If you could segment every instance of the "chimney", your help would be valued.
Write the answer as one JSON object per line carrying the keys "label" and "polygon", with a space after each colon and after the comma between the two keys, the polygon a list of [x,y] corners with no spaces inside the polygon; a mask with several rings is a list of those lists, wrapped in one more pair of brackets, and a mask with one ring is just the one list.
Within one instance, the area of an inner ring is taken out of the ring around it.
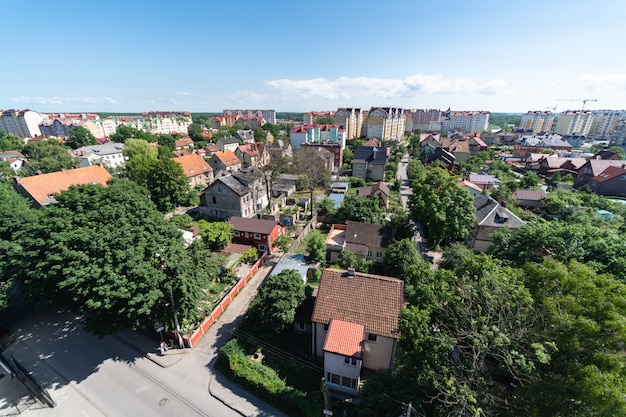
{"label": "chimney", "polygon": [[355,276],[355,269],[353,268],[348,268],[346,274],[347,277],[350,278],[354,278]]}

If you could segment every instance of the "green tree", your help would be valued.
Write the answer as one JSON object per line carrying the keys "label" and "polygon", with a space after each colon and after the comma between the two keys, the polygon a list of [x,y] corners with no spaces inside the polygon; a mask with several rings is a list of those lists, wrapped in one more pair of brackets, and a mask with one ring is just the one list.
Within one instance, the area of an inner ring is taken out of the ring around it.
{"label": "green tree", "polygon": [[317,262],[324,262],[326,258],[326,246],[324,236],[320,232],[316,230],[312,230],[307,237],[307,250],[309,253],[309,258]]}
{"label": "green tree", "polygon": [[311,189],[310,188],[311,185],[309,179],[306,175],[299,175],[296,180],[296,190],[299,191]]}
{"label": "green tree", "polygon": [[[359,266],[359,262],[355,254],[347,250],[342,250],[338,256],[337,260],[337,264],[341,269],[355,268],[355,269]],[[361,272],[367,272],[366,270]]]}
{"label": "green tree", "polygon": [[71,130],[67,144],[73,149],[75,149],[86,146],[97,145],[99,144],[94,135],[87,129],[81,126],[76,126]]}
{"label": "green tree", "polygon": [[335,220],[339,223],[344,223],[349,220],[358,221],[365,221],[369,223],[382,224],[384,217],[384,213],[377,201],[364,196],[348,195],[343,201],[341,205],[335,212]]}
{"label": "green tree", "polygon": [[24,140],[21,138],[12,134],[5,134],[0,131],[0,152],[9,151],[21,151],[24,146]]}
{"label": "green tree", "polygon": [[205,140],[204,136],[202,134],[202,126],[196,123],[193,123],[189,125],[188,130],[188,134],[191,139],[195,142],[200,142]]}
{"label": "green tree", "polygon": [[254,132],[254,137],[256,142],[266,142],[267,140],[267,131],[261,128],[257,128]]}
{"label": "green tree", "polygon": [[409,239],[404,239],[394,242],[388,246],[383,258],[382,265],[384,274],[406,280],[413,270],[419,263],[424,262],[417,250],[414,243]]}
{"label": "green tree", "polygon": [[408,239],[412,239],[415,233],[415,227],[408,213],[403,210],[398,210],[393,213],[390,219],[389,224],[391,225],[393,232],[393,239],[396,240]]}
{"label": "green tree", "polygon": [[189,200],[192,190],[180,164],[171,159],[160,159],[151,168],[146,179],[146,184],[150,192],[152,200],[156,205],[158,209],[164,212],[168,212],[174,209],[178,205],[187,204]]}
{"label": "green tree", "polygon": [[532,171],[528,171],[523,177],[520,181],[519,187],[523,189],[536,189],[539,185],[541,180],[540,179],[538,175],[534,172]]}
{"label": "green tree", "polygon": [[279,248],[284,252],[288,252],[293,242],[293,238],[290,235],[286,234],[282,234],[276,238],[274,242],[274,245]]}
{"label": "green tree", "polygon": [[468,231],[468,227],[475,223],[475,211],[472,198],[467,190],[458,186],[456,178],[452,177],[444,170],[440,168],[433,168],[428,170],[422,179],[413,183],[413,194],[409,200],[409,204],[413,220],[423,225],[432,244],[436,246],[464,238]]}
{"label": "green tree", "polygon": [[142,186],[146,186],[148,175],[156,163],[158,151],[146,141],[142,139],[128,139],[122,149],[123,156],[126,158],[125,169],[129,178],[136,183]]}
{"label": "green tree", "polygon": [[[82,312],[87,330],[100,335],[108,334],[144,325],[160,311],[168,300],[168,287],[177,292],[178,286],[187,284],[171,274],[173,264],[185,256],[180,234],[175,226],[164,219],[138,186],[126,180],[117,180],[105,188],[99,185],[74,186],[57,197],[58,204],[36,210],[36,219],[25,224],[18,234],[19,251],[13,252],[11,276],[20,286],[24,294],[38,306],[68,308]],[[185,300],[178,299],[177,303],[184,306]]]}
{"label": "green tree", "polygon": [[354,154],[353,152],[350,148],[346,147],[343,151],[342,158],[343,156],[343,162],[344,166],[349,167],[351,167],[352,162],[354,158]]}
{"label": "green tree", "polygon": [[623,148],[619,146],[612,146],[607,150],[614,152],[618,155],[621,160],[625,160],[626,158],[626,150]]}
{"label": "green tree", "polygon": [[123,125],[117,127],[116,132],[109,137],[111,141],[115,142],[124,143],[129,139],[141,139],[151,143],[157,141],[157,138],[148,132],[140,130],[130,127]]}
{"label": "green tree", "polygon": [[231,243],[233,235],[233,225],[226,222],[209,222],[205,220],[200,220],[198,224],[203,241],[208,248],[212,250],[217,251],[224,249],[227,245]]}
{"label": "green tree", "polygon": [[46,173],[60,171],[64,169],[71,169],[79,165],[79,160],[68,153],[69,148],[58,141],[53,139],[41,141],[35,141],[31,140],[23,149],[23,153],[29,158],[29,164],[32,169],[37,172]]}
{"label": "green tree", "polygon": [[334,204],[332,200],[331,200],[327,197],[325,197],[317,203],[316,204],[316,210],[320,215],[325,216],[333,216],[335,212]]}
{"label": "green tree", "polygon": [[305,300],[305,290],[304,281],[297,270],[290,269],[268,277],[260,288],[257,296],[251,305],[245,319],[248,326],[259,327],[268,332],[277,334],[282,332],[294,321],[296,308]]}
{"label": "green tree", "polygon": [[524,270],[527,285],[534,299],[536,310],[543,312],[536,324],[536,337],[543,341],[554,342],[558,350],[552,354],[552,360],[539,368],[541,372],[540,378],[523,390],[520,394],[526,409],[525,416],[611,416],[626,415],[626,359],[623,354],[626,343],[626,286],[607,274],[596,274],[594,270],[575,261],[563,264],[547,258],[542,264],[526,264]]}

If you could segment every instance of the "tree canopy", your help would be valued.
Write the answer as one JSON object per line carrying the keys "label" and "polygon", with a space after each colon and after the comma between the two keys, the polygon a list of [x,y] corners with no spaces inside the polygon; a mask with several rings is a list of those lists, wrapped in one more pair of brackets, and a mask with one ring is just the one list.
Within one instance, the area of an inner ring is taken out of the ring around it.
{"label": "tree canopy", "polygon": [[99,144],[94,135],[87,129],[81,126],[77,126],[72,129],[68,139],[67,144],[73,149],[80,148],[86,146],[97,145]]}
{"label": "tree canopy", "polygon": [[307,250],[309,253],[309,258],[315,261],[320,262],[325,261],[326,255],[326,246],[325,242],[324,237],[320,232],[316,230],[312,230],[309,234],[306,239],[307,243]]}
{"label": "tree canopy", "polygon": [[414,221],[421,223],[426,230],[428,238],[433,245],[446,244],[465,237],[468,232],[468,227],[475,223],[475,211],[472,198],[467,190],[458,186],[456,179],[441,168],[430,168],[421,177],[413,182],[413,194],[410,198],[409,205]]}
{"label": "tree canopy", "polygon": [[9,151],[21,151],[24,146],[24,140],[21,138],[12,134],[6,134],[0,131],[0,152]]}
{"label": "tree canopy", "polygon": [[203,241],[209,249],[217,251],[224,249],[227,245],[231,243],[233,235],[233,228],[232,224],[225,222],[209,222],[205,220],[200,220],[198,224]]}
{"label": "tree canopy", "polygon": [[382,265],[385,275],[387,275],[405,280],[410,274],[414,267],[423,261],[415,246],[414,242],[407,238],[395,241],[387,247],[383,258]]}
{"label": "tree canopy", "polygon": [[178,205],[188,204],[190,198],[192,193],[189,182],[180,164],[171,159],[159,159],[151,168],[146,179],[146,184],[150,192],[151,197],[158,209],[164,212],[168,212],[174,209]]}
{"label": "tree canopy", "polygon": [[127,139],[122,150],[123,156],[127,159],[125,165],[125,169],[128,176],[131,180],[140,185],[146,186],[148,174],[156,163],[158,154],[158,151],[149,143],[142,139]]}
{"label": "tree canopy", "polygon": [[45,173],[60,171],[64,169],[71,169],[77,166],[80,161],[68,153],[69,148],[57,140],[51,139],[38,141],[31,140],[23,149],[23,153],[29,158],[29,165],[35,171],[39,171]]}
{"label": "tree canopy", "polygon": [[345,197],[342,203],[335,213],[335,218],[337,223],[344,223],[349,220],[358,221],[365,221],[369,223],[380,224],[384,221],[384,213],[377,201],[364,196],[348,195],[350,196]]}

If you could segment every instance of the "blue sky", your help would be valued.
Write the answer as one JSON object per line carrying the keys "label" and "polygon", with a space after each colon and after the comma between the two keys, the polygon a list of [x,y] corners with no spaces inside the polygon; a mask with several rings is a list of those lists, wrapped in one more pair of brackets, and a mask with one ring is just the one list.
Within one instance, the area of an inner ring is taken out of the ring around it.
{"label": "blue sky", "polygon": [[103,1],[28,1],[5,1],[0,7],[0,33],[4,42],[0,75],[0,108],[28,108],[42,112],[77,111],[126,112],[169,110],[217,112],[229,108],[257,108],[290,111],[334,110],[340,107],[397,106],[407,108],[432,108],[505,112],[522,112],[558,106],[557,111],[580,108],[582,103],[557,99],[598,99],[585,105],[590,109],[624,109],[626,97],[626,0],[568,1],[458,0],[334,1],[178,1],[111,0]]}

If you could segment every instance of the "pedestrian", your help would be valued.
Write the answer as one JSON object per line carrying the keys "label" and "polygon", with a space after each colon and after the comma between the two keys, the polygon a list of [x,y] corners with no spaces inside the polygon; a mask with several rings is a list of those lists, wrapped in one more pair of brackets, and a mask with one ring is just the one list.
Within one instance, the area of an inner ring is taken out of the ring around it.
{"label": "pedestrian", "polygon": [[160,344],[160,349],[161,355],[165,355],[163,354],[169,349],[163,340]]}

